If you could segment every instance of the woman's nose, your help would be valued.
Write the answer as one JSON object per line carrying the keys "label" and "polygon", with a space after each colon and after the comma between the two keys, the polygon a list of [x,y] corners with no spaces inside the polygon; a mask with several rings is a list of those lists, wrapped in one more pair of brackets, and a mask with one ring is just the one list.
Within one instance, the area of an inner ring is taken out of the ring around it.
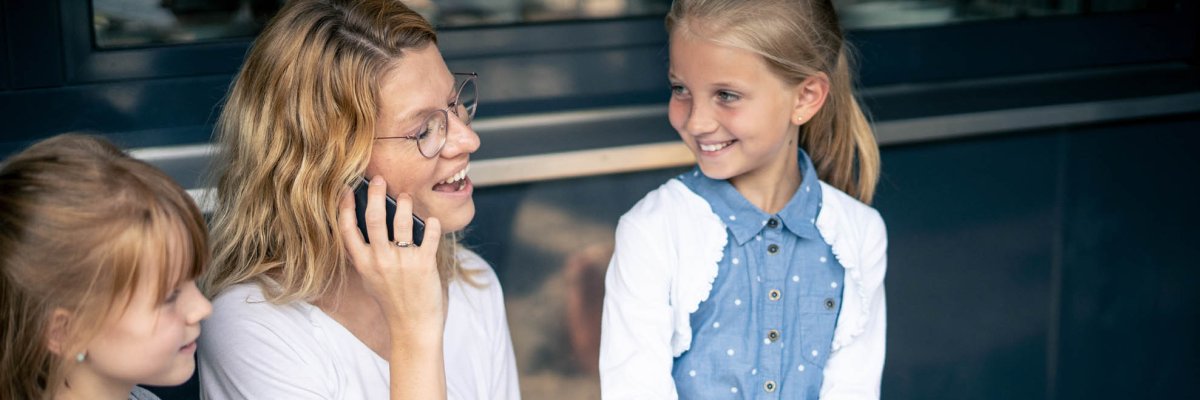
{"label": "woman's nose", "polygon": [[447,158],[454,158],[464,154],[471,154],[478,150],[481,143],[479,136],[470,125],[464,123],[455,114],[451,113],[449,129],[447,133],[447,140],[445,145],[440,154]]}

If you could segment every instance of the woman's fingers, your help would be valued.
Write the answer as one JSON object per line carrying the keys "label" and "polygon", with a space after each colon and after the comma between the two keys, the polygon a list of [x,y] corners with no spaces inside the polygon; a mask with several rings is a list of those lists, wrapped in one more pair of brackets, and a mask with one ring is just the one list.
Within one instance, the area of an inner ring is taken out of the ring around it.
{"label": "woman's fingers", "polygon": [[386,223],[386,215],[384,203],[386,196],[386,183],[381,176],[375,176],[370,181],[367,197],[367,207],[364,213],[365,222],[368,238],[371,244],[388,244],[388,235]]}
{"label": "woman's fingers", "polygon": [[348,187],[343,193],[339,204],[338,217],[338,225],[344,246],[353,259],[359,259],[368,249],[367,245],[358,228],[356,214],[354,199],[351,191]]}
{"label": "woman's fingers", "polygon": [[412,212],[413,208],[411,198],[406,193],[402,193],[395,198],[396,210],[393,223],[394,227],[394,237],[397,242],[407,243],[414,244],[412,230],[413,229]]}
{"label": "woman's fingers", "polygon": [[435,256],[439,246],[442,235],[440,224],[440,221],[434,217],[430,217],[425,222],[425,226],[423,239],[421,247],[424,253],[430,256]]}

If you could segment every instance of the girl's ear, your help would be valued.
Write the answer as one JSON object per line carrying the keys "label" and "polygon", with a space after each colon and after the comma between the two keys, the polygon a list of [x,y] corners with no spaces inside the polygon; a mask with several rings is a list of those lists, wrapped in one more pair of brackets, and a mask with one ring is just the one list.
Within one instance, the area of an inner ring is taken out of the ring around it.
{"label": "girl's ear", "polygon": [[68,310],[58,307],[53,310],[46,329],[46,335],[45,342],[48,349],[53,354],[63,357],[65,353],[71,350],[66,348],[69,334],[68,331],[73,314]]}
{"label": "girl's ear", "polygon": [[824,73],[817,73],[806,78],[794,87],[794,107],[791,118],[791,123],[797,125],[801,125],[811,119],[820,109],[824,104],[829,93],[830,83],[828,76]]}

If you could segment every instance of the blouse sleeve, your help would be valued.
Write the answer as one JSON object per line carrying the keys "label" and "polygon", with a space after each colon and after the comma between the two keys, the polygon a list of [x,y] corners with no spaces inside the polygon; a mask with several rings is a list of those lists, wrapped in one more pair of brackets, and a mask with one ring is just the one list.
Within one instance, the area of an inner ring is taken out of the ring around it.
{"label": "blouse sleeve", "polygon": [[507,321],[503,294],[494,272],[489,269],[491,284],[495,287],[491,294],[491,303],[494,308],[491,324],[492,337],[491,338],[493,374],[490,390],[492,398],[515,400],[520,399],[520,395],[517,369],[510,331]]}
{"label": "blouse sleeve", "polygon": [[886,255],[887,243],[886,228],[878,213],[871,209],[865,225],[861,252],[862,286],[867,292],[867,303],[860,305],[867,308],[867,318],[863,331],[847,344],[830,355],[825,368],[820,398],[824,400],[876,400],[880,398],[880,384],[886,349],[886,304],[883,280],[886,272]]}
{"label": "blouse sleeve", "polygon": [[[199,345],[199,368],[202,397],[207,400],[242,399],[283,399],[314,400],[331,398],[330,390],[324,384],[325,380],[318,371],[321,360],[302,337],[289,337],[280,326],[295,323],[272,314],[247,312],[246,307],[213,307],[218,310],[204,323]],[[300,330],[304,328],[297,326],[288,328]]]}
{"label": "blouse sleeve", "polygon": [[639,225],[640,221],[627,215],[619,222],[616,233],[615,251],[607,272],[602,324],[600,364],[601,393],[603,399],[676,399],[677,395],[671,373],[673,360],[671,341],[673,330],[673,319],[670,304],[670,260],[660,238],[653,238]]}

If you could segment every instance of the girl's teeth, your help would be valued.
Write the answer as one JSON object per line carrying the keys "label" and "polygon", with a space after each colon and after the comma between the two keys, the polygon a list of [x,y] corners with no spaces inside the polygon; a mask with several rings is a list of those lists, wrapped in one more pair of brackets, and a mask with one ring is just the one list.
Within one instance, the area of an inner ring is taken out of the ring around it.
{"label": "girl's teeth", "polygon": [[725,143],[713,144],[699,144],[700,150],[709,152],[721,150],[733,142],[723,142]]}

